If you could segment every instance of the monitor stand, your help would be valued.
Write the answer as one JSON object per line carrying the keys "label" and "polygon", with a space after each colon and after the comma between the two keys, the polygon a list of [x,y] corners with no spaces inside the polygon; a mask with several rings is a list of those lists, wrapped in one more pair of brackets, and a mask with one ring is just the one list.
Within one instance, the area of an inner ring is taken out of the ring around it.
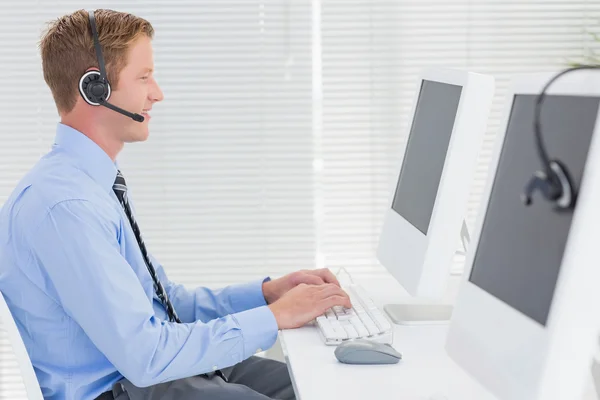
{"label": "monitor stand", "polygon": [[[384,305],[384,310],[388,316],[395,324],[402,325],[414,325],[418,324],[422,325],[449,324],[453,310],[453,305],[440,303],[406,303],[404,304],[390,304]],[[466,220],[463,219],[460,235],[460,240],[463,248],[455,253],[464,256],[467,254],[467,249],[470,242],[470,236]]]}
{"label": "monitor stand", "polygon": [[429,304],[408,303],[404,304],[388,304],[383,307],[386,313],[395,324],[404,325],[425,325],[448,324],[452,314],[453,306],[446,304]]}

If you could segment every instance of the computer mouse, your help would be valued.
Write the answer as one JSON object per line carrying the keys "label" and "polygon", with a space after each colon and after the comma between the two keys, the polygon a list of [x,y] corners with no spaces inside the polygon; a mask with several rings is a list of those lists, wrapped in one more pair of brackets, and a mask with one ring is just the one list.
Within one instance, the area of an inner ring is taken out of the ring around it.
{"label": "computer mouse", "polygon": [[340,363],[353,364],[393,364],[398,363],[403,356],[391,346],[387,344],[378,343],[374,341],[363,339],[347,340],[336,347],[334,354]]}

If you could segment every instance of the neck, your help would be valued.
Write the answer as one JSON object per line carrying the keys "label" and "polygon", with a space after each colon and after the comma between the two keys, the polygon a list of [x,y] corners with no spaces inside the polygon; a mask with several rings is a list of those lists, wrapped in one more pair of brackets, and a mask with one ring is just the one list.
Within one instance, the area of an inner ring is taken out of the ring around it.
{"label": "neck", "polygon": [[115,138],[104,128],[95,124],[75,120],[64,117],[61,119],[61,123],[79,131],[95,143],[110,157],[113,162],[116,161],[117,156],[124,146],[124,143]]}

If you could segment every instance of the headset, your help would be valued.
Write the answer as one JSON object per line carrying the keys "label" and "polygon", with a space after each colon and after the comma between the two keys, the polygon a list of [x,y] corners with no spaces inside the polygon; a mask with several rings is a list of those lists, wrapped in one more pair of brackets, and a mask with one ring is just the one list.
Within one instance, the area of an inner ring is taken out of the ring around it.
{"label": "headset", "polygon": [[569,172],[565,165],[560,160],[554,159],[550,159],[542,138],[540,117],[541,113],[541,107],[545,97],[546,92],[552,83],[562,76],[570,72],[585,69],[598,69],[600,66],[588,65],[582,65],[564,70],[554,76],[545,86],[536,101],[534,121],[534,130],[538,155],[544,168],[542,171],[536,171],[526,186],[524,192],[521,196],[523,203],[528,207],[532,202],[532,197],[535,191],[540,191],[545,199],[554,203],[556,211],[565,211],[573,209],[576,202],[577,194]]}
{"label": "headset", "polygon": [[100,71],[88,71],[80,78],[78,87],[81,95],[86,102],[93,106],[104,106],[112,110],[129,117],[138,122],[143,122],[145,118],[141,115],[136,113],[132,113],[107,102],[111,94],[111,88],[107,78],[104,61],[97,31],[94,11],[89,11],[89,18],[95,49]]}

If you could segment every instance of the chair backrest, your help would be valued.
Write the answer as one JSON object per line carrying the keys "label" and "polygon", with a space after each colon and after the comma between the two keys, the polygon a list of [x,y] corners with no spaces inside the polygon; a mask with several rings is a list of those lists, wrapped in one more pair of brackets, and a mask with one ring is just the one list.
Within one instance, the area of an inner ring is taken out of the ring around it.
{"label": "chair backrest", "polygon": [[13,348],[14,353],[17,359],[28,397],[31,400],[43,400],[42,393],[36,376],[28,354],[13,317],[2,294],[0,292],[0,317],[8,334],[10,342]]}

